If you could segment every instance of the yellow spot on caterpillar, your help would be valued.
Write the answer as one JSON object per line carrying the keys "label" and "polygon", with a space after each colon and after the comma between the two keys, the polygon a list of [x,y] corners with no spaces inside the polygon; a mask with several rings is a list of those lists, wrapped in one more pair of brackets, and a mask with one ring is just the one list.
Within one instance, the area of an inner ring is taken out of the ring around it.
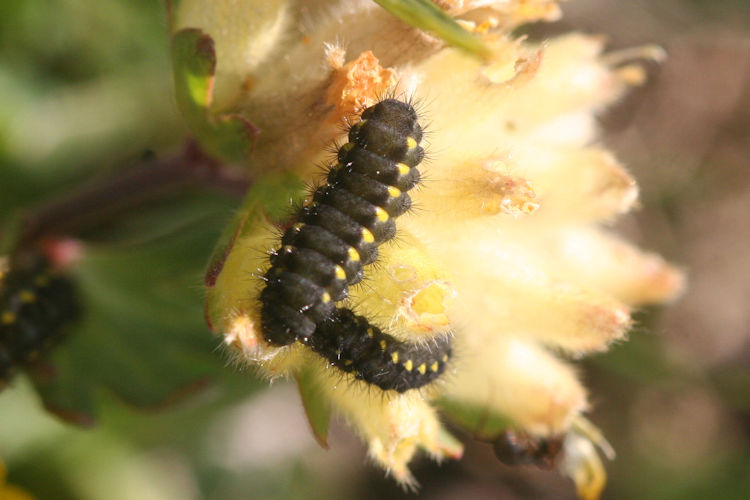
{"label": "yellow spot on caterpillar", "polygon": [[348,251],[349,259],[355,262],[360,260],[360,255],[358,251],[353,247],[350,247]]}
{"label": "yellow spot on caterpillar", "polygon": [[445,354],[442,356],[442,360],[444,363],[448,361],[448,356],[449,355]]}
{"label": "yellow spot on caterpillar", "polygon": [[385,350],[387,346],[387,342],[385,340],[381,340],[379,343],[380,346],[382,350]]}
{"label": "yellow spot on caterpillar", "polygon": [[430,369],[431,371],[436,373],[439,369],[439,365],[438,361],[436,361],[431,364]]}
{"label": "yellow spot on caterpillar", "polygon": [[413,364],[412,360],[408,360],[404,363],[404,367],[406,370],[407,371],[411,372],[413,368]]}
{"label": "yellow spot on caterpillar", "polygon": [[34,283],[36,285],[40,287],[44,287],[48,285],[50,281],[49,277],[45,275],[40,275],[35,278]]}
{"label": "yellow spot on caterpillar", "polygon": [[345,152],[345,153],[349,151],[354,148],[355,144],[351,142],[348,142],[341,147],[341,151]]}
{"label": "yellow spot on caterpillar", "polygon": [[37,298],[36,294],[28,290],[22,290],[19,294],[20,300],[24,303],[30,303],[35,302]]}
{"label": "yellow spot on caterpillar", "polygon": [[329,293],[328,292],[324,292],[321,298],[322,302],[324,303],[328,303],[331,301],[331,297]]}
{"label": "yellow spot on caterpillar", "polygon": [[391,197],[395,198],[400,196],[401,194],[401,190],[396,187],[392,186],[388,186],[388,192]]}
{"label": "yellow spot on caterpillar", "polygon": [[424,375],[426,372],[426,365],[427,364],[423,363],[419,365],[418,369],[419,373]]}
{"label": "yellow spot on caterpillar", "polygon": [[398,363],[399,357],[399,356],[398,352],[393,352],[391,357],[394,364]]}
{"label": "yellow spot on caterpillar", "polygon": [[367,243],[371,243],[374,242],[374,236],[371,231],[370,231],[366,228],[363,227],[361,232],[362,236],[362,240]]}
{"label": "yellow spot on caterpillar", "polygon": [[417,147],[418,143],[417,142],[414,138],[410,137],[407,137],[406,141],[408,149],[412,149],[416,147]]}
{"label": "yellow spot on caterpillar", "polygon": [[297,223],[295,223],[292,227],[292,229],[298,232],[299,231],[305,226],[305,224],[301,222]]}
{"label": "yellow spot on caterpillar", "polygon": [[389,217],[388,213],[382,208],[380,207],[375,207],[375,213],[376,217],[380,222],[384,222],[388,221]]}
{"label": "yellow spot on caterpillar", "polygon": [[344,269],[340,265],[336,265],[335,270],[335,277],[340,280],[342,280],[346,279],[346,274]]}
{"label": "yellow spot on caterpillar", "polygon": [[16,319],[16,315],[12,312],[10,311],[3,311],[2,315],[0,316],[0,320],[3,324],[8,325],[14,323]]}
{"label": "yellow spot on caterpillar", "polygon": [[371,328],[367,328],[367,334],[370,338],[374,337],[374,332],[373,328],[369,327]]}
{"label": "yellow spot on caterpillar", "polygon": [[294,251],[294,247],[291,245],[285,245],[282,247],[282,251],[286,253],[290,253]]}
{"label": "yellow spot on caterpillar", "polygon": [[407,175],[410,171],[410,167],[404,163],[397,163],[397,167],[400,175]]}
{"label": "yellow spot on caterpillar", "polygon": [[351,360],[345,360],[344,364],[345,366],[349,366],[353,364],[353,361]]}

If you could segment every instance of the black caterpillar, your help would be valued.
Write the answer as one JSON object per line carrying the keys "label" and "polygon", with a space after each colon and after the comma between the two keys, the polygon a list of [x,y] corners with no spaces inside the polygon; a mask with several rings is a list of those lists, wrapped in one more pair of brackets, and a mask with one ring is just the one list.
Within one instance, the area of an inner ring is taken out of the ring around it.
{"label": "black caterpillar", "polygon": [[62,327],[75,319],[79,313],[79,306],[74,287],[69,279],[52,274],[47,259],[35,258],[33,262],[12,268],[4,274],[0,273],[0,387],[8,382],[16,368],[31,362],[43,351],[59,339]]}
{"label": "black caterpillar", "polygon": [[360,121],[349,130],[349,142],[338,151],[338,163],[330,169],[326,183],[314,192],[311,204],[303,208],[297,215],[295,224],[282,235],[280,250],[271,255],[271,266],[265,276],[267,283],[261,295],[261,321],[265,340],[274,345],[288,345],[298,340],[307,341],[315,331],[317,324],[333,315],[336,309],[334,303],[348,297],[348,286],[359,282],[363,276],[363,266],[374,262],[378,255],[378,246],[394,236],[396,229],[394,219],[411,208],[411,200],[407,192],[418,183],[420,175],[415,166],[423,160],[424,152],[419,145],[422,135],[415,110],[408,104],[394,99],[387,99],[365,110]]}
{"label": "black caterpillar", "polygon": [[423,344],[401,341],[390,335],[382,332],[379,328],[371,324],[363,317],[355,315],[350,309],[338,309],[336,315],[318,326],[318,331],[310,340],[309,344],[312,349],[342,371],[353,373],[355,377],[377,386],[384,390],[394,390],[401,392],[426,385],[439,377],[444,371],[451,354],[450,336],[440,336]]}
{"label": "black caterpillar", "polygon": [[311,203],[300,210],[293,225],[282,236],[280,249],[271,255],[271,266],[264,278],[267,284],[261,293],[261,324],[265,341],[280,347],[300,340],[335,366],[385,390],[403,391],[430,383],[443,372],[451,351],[448,337],[435,341],[433,347],[400,341],[377,328],[347,309],[336,308],[335,303],[348,297],[348,286],[358,283],[363,277],[363,267],[378,260],[378,246],[394,237],[396,230],[395,219],[411,208],[411,199],[407,193],[421,180],[417,166],[424,157],[424,150],[419,144],[423,136],[416,112],[410,104],[394,99],[386,99],[363,111],[359,122],[351,127],[348,134],[349,142],[338,150],[338,163],[329,170],[326,184],[314,191]]}

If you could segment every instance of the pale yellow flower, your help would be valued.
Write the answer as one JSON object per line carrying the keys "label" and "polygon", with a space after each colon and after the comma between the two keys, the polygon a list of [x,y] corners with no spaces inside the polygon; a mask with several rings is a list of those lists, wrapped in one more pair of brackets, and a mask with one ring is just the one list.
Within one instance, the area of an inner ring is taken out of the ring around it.
{"label": "pale yellow flower", "polygon": [[[419,447],[437,459],[460,456],[461,447],[441,426],[435,403],[475,408],[506,419],[509,425],[537,439],[565,436],[560,469],[575,480],[582,498],[596,498],[606,479],[594,445],[611,454],[605,440],[582,416],[588,408],[588,397],[573,368],[554,353],[578,356],[605,350],[628,333],[632,306],[669,300],[682,289],[683,275],[655,255],[643,252],[605,229],[607,224],[636,204],[638,188],[624,167],[598,140],[596,115],[645,76],[632,57],[658,58],[662,54],[653,47],[602,56],[602,38],[573,33],[537,44],[510,36],[511,30],[526,21],[558,19],[559,4],[549,0],[443,1],[438,4],[461,19],[461,25],[483,37],[492,55],[487,61],[472,57],[392,17],[371,1],[293,2],[182,0],[174,28],[198,27],[214,39],[217,59],[215,110],[241,113],[259,129],[247,162],[259,178],[284,186],[277,173],[290,171],[309,183],[317,165],[330,159],[323,146],[341,138],[341,122],[388,91],[418,100],[427,124],[429,160],[421,167],[427,179],[412,197],[417,210],[398,219],[398,243],[383,246],[379,265],[367,267],[368,286],[353,287],[348,304],[396,336],[425,339],[451,329],[456,353],[447,375],[427,389],[386,394],[341,374],[303,346],[269,347],[258,330],[260,278],[269,264],[265,253],[279,244],[273,222],[282,218],[263,207],[265,184],[250,193],[211,270],[207,313],[212,329],[223,334],[239,359],[255,364],[266,377],[295,376],[346,419],[368,444],[371,457],[402,483],[413,482],[407,465]],[[298,199],[305,192],[290,190]]]}

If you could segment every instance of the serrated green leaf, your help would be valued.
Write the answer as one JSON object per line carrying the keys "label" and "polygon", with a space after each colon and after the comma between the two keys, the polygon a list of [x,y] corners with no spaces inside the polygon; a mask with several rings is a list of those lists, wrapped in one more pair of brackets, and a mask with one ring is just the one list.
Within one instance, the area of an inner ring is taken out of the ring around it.
{"label": "serrated green leaf", "polygon": [[308,368],[294,375],[295,377],[307,418],[317,442],[324,448],[328,448],[327,438],[331,416],[331,409],[327,399],[325,398],[316,382],[311,370]]}
{"label": "serrated green leaf", "polygon": [[454,19],[429,0],[375,0],[379,5],[395,16],[411,25],[424,30],[432,32],[449,44],[453,45],[473,55],[485,58],[489,56],[489,49],[479,38],[463,29]]}
{"label": "serrated green leaf", "polygon": [[471,404],[449,398],[444,398],[438,401],[438,406],[443,414],[457,426],[470,433],[478,439],[485,440],[493,440],[512,425],[510,420],[506,417],[498,414],[485,407]]}

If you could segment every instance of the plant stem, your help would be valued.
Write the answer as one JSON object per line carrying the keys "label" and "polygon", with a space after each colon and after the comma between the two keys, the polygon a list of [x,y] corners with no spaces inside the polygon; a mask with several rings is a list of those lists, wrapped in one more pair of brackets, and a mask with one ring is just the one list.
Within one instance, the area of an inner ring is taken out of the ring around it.
{"label": "plant stem", "polygon": [[221,163],[205,155],[193,141],[188,141],[182,150],[172,155],[161,158],[147,158],[141,163],[83,188],[63,198],[52,200],[32,209],[22,218],[23,224],[15,249],[22,249],[32,245],[44,237],[76,234],[87,228],[161,197],[168,193],[197,187],[218,189],[236,198],[241,198],[252,183],[243,171]]}

